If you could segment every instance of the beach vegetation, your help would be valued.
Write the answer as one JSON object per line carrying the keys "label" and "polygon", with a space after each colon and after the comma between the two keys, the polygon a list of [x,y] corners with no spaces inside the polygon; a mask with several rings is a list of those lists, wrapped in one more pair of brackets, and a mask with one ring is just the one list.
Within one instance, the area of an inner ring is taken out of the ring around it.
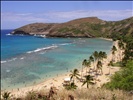
{"label": "beach vegetation", "polygon": [[113,61],[112,60],[108,63],[109,69],[109,76],[110,74],[111,66],[113,66]]}
{"label": "beach vegetation", "polygon": [[73,90],[77,89],[77,85],[76,84],[72,82],[73,83],[71,83],[68,85],[64,86],[65,88],[65,89],[69,90]]}
{"label": "beach vegetation", "polygon": [[89,58],[89,59],[93,64],[94,66],[94,57],[91,55]]}
{"label": "beach vegetation", "polygon": [[120,71],[116,72],[116,74],[114,74],[111,78],[111,82],[105,84],[104,86],[109,89],[114,90],[115,89],[119,89],[129,91],[133,91],[133,61],[128,61],[127,65]]}
{"label": "beach vegetation", "polygon": [[115,54],[115,53],[117,50],[116,46],[113,45],[112,50],[111,48],[112,54],[112,59],[114,62]]}
{"label": "beach vegetation", "polygon": [[[98,55],[98,52],[96,51],[95,50],[93,54],[94,60],[97,64]],[[94,69],[95,71],[96,68],[96,64]]]}
{"label": "beach vegetation", "polygon": [[[97,65],[96,71],[98,72],[99,71],[100,72],[101,70],[101,74],[103,74],[102,67],[102,63],[103,62],[99,61],[98,60]],[[98,73],[97,72],[97,74],[98,74]]]}
{"label": "beach vegetation", "polygon": [[103,59],[107,58],[107,56],[106,52],[101,51],[99,52],[95,51],[93,54],[94,60],[95,58],[96,66],[95,64],[96,72],[99,70],[101,70],[101,74],[102,72],[102,68],[103,62],[102,64]]}
{"label": "beach vegetation", "polygon": [[82,63],[82,67],[81,76],[81,80],[83,77],[83,69],[86,65],[87,59],[84,59]]}
{"label": "beach vegetation", "polygon": [[114,66],[121,67],[121,62],[115,62],[114,64],[113,62],[111,66],[113,67]]}
{"label": "beach vegetation", "polygon": [[[121,70],[117,72],[111,77],[111,81],[103,85],[103,87],[107,87],[105,88],[113,90],[118,89],[128,91],[133,91],[133,36],[131,35],[127,35],[123,36],[118,36],[117,40],[118,39],[121,38],[121,39],[118,43],[118,45],[120,49],[120,55],[122,55],[122,53],[125,55],[122,57],[120,57],[120,62],[113,63],[113,65],[118,65],[122,66]],[[123,52],[122,51],[123,49]]]}
{"label": "beach vegetation", "polygon": [[86,76],[88,74],[88,70],[87,70],[88,68],[90,73],[91,62],[89,61],[91,60],[87,60],[86,64],[85,62],[86,66],[85,64],[86,68]]}
{"label": "beach vegetation", "polygon": [[86,75],[85,77],[84,75],[85,79],[82,85],[82,86],[86,84],[87,86],[88,89],[89,87],[89,85],[93,85],[95,83],[91,82],[93,81],[93,77],[90,75]]}
{"label": "beach vegetation", "polygon": [[80,75],[78,69],[73,69],[75,70],[71,71],[70,75],[70,79],[73,80],[73,84],[74,82],[77,78],[78,80]]}
{"label": "beach vegetation", "polygon": [[99,58],[98,60],[101,60],[101,61],[106,58],[107,58],[107,56],[106,52],[100,51],[98,55],[98,59]]}
{"label": "beach vegetation", "polygon": [[29,100],[34,100],[38,98],[38,93],[35,91],[29,91],[27,94],[26,98]]}
{"label": "beach vegetation", "polygon": [[3,100],[8,100],[10,97],[11,92],[4,92],[2,95],[2,97],[5,99]]}
{"label": "beach vegetation", "polygon": [[84,59],[82,63],[82,65],[85,69],[86,67],[86,74],[87,72],[87,59]]}
{"label": "beach vegetation", "polygon": [[[30,99],[26,97],[28,96],[24,96],[20,98],[20,97],[12,99],[7,99],[10,100],[132,100],[133,96],[133,95],[127,92],[120,90],[116,90],[116,89],[112,91],[110,90],[108,90],[104,88],[89,88],[85,89],[81,88],[83,89],[78,89],[71,91],[69,91],[65,89],[61,89],[57,91],[57,94],[54,94],[52,98],[48,98],[49,93],[48,89],[47,92],[41,92],[43,91],[47,91],[43,89],[42,90],[37,92],[37,94],[41,94],[42,95],[37,97],[39,98],[34,99]],[[29,95],[28,93],[25,95]]]}

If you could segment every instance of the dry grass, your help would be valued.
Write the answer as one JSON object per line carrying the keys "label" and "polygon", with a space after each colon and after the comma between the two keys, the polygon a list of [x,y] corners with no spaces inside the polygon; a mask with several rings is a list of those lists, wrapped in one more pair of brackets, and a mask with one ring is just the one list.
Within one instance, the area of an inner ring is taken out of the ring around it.
{"label": "dry grass", "polygon": [[70,96],[74,97],[74,99],[75,100],[133,100],[133,94],[130,94],[130,93],[119,90],[110,91],[110,90],[98,88],[99,89],[94,88],[90,88],[88,89],[82,89],[72,90],[74,91],[70,90],[61,89],[63,90],[57,90],[57,94],[55,94],[49,99],[45,99],[47,98],[49,94],[49,90],[43,90],[36,92],[38,91],[31,91],[28,93],[27,93],[26,97],[22,97],[16,98],[13,97],[7,100],[74,100],[72,99],[70,99],[69,95]]}
{"label": "dry grass", "polygon": [[111,90],[101,89],[100,88],[98,89],[90,88],[92,89],[85,89],[70,91],[64,90],[58,91],[58,95],[54,96],[56,97],[56,100],[69,100],[68,97],[68,95],[73,95],[75,99],[76,100],[133,100],[133,94],[129,94],[129,93],[118,90],[110,91]]}

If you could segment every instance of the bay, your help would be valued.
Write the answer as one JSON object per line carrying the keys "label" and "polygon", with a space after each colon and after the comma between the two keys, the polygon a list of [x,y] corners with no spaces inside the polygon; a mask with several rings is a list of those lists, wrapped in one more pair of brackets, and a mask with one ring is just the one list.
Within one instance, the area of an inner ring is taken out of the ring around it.
{"label": "bay", "polygon": [[104,51],[107,53],[109,53],[111,49],[113,42],[111,41],[101,39],[97,38],[44,38],[33,36],[12,35],[8,34],[13,30],[1,30],[1,88],[2,90],[7,89],[11,89],[23,87],[32,85],[35,83],[39,83],[49,78],[62,74],[66,73],[75,68],[81,69],[82,62],[84,59],[88,59],[91,54],[95,51]]}

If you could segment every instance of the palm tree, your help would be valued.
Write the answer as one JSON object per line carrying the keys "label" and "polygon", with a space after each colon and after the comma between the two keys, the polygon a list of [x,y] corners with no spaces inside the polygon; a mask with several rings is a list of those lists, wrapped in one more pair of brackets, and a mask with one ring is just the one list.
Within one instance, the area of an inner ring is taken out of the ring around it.
{"label": "palm tree", "polygon": [[89,73],[90,71],[91,63],[89,59],[86,63],[86,75],[87,73],[87,68],[89,68]]}
{"label": "palm tree", "polygon": [[121,39],[118,43],[118,45],[120,49],[124,49],[124,45]]}
{"label": "palm tree", "polygon": [[81,78],[82,78],[83,74],[82,76],[83,71],[83,67],[86,67],[87,60],[85,58],[82,63],[82,67]]}
{"label": "palm tree", "polygon": [[90,61],[93,62],[94,70],[95,68],[94,61],[94,57],[91,55],[89,58]]}
{"label": "palm tree", "polygon": [[101,50],[98,54],[98,61],[103,59],[102,56],[103,56],[103,52]]}
{"label": "palm tree", "polygon": [[104,60],[102,59],[107,58],[107,56],[106,52],[104,52],[100,51],[98,55],[98,59],[100,60]]}
{"label": "palm tree", "polygon": [[102,63],[103,62],[99,61],[97,63],[97,71],[100,70],[101,70],[102,75],[103,74],[102,67]]}
{"label": "palm tree", "polygon": [[[99,55],[98,52],[96,51],[93,54],[95,62],[97,62],[98,59],[98,55]],[[95,65],[96,66],[96,65]],[[96,67],[95,67],[96,68]],[[95,69],[94,69],[95,70]]]}
{"label": "palm tree", "polygon": [[109,76],[110,74],[110,70],[112,65],[113,67],[113,61],[111,61],[108,63],[109,69]]}
{"label": "palm tree", "polygon": [[3,92],[5,93],[1,96],[5,99],[3,100],[8,100],[10,96],[11,93],[9,92]]}
{"label": "palm tree", "polygon": [[114,46],[113,45],[111,52],[112,50],[112,56],[113,54],[112,59],[112,61],[113,59],[114,61],[113,56],[115,56],[115,52],[117,51],[117,48]]}
{"label": "palm tree", "polygon": [[107,56],[106,52],[103,52],[102,55],[103,60],[105,58],[106,60]]}
{"label": "palm tree", "polygon": [[93,54],[93,55],[96,61],[98,58],[98,52],[96,50]]}
{"label": "palm tree", "polygon": [[70,77],[71,81],[73,78],[73,84],[75,79],[79,79],[79,75],[80,77],[78,69],[73,69],[75,70],[71,71]]}
{"label": "palm tree", "polygon": [[87,60],[88,59],[84,59],[82,63],[83,66],[86,66]]}
{"label": "palm tree", "polygon": [[89,88],[89,84],[95,84],[91,81],[93,81],[93,77],[89,75],[87,75],[86,77],[85,75],[85,80],[82,85],[82,86],[86,84],[87,84],[87,88]]}

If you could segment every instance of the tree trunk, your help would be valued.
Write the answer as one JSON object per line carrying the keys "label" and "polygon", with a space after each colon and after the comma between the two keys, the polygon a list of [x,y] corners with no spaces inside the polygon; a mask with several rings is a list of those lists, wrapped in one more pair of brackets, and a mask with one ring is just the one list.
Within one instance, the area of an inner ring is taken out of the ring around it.
{"label": "tree trunk", "polygon": [[110,76],[110,72],[111,66],[109,66],[109,74]]}

